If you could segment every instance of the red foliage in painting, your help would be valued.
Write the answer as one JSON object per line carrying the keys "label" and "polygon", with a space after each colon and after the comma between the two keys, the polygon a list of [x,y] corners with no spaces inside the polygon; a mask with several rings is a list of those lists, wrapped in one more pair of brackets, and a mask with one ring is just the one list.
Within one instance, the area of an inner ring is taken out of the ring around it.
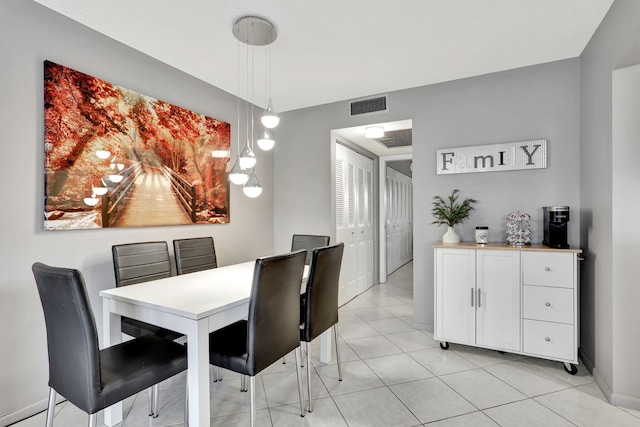
{"label": "red foliage in painting", "polygon": [[46,126],[45,131],[45,142],[51,148],[47,150],[52,152],[48,166],[52,171],[72,167],[83,152],[87,144],[98,137],[107,137],[113,134],[124,130],[124,118],[119,112],[118,104],[120,97],[119,91],[110,84],[62,66],[46,61],[45,66],[45,74],[44,79],[45,89],[44,112]]}
{"label": "red foliage in painting", "polygon": [[[138,165],[142,166],[142,175],[154,173],[154,179],[167,180],[160,175],[166,166],[196,188],[198,210],[219,213],[228,211],[228,195],[225,172],[228,159],[212,159],[211,150],[218,149],[230,151],[230,124],[131,91],[46,60],[44,71],[45,98],[44,103],[46,163],[47,210],[83,208],[82,199],[90,195],[92,187],[104,185],[106,175],[119,172],[113,168],[118,163],[127,166],[123,174]],[[96,149],[110,152],[108,159],[98,159]]]}

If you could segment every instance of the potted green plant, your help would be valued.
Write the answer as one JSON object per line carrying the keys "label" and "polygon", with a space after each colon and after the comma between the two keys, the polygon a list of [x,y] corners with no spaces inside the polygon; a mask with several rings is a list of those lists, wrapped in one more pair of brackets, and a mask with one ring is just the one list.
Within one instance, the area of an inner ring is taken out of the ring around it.
{"label": "potted green plant", "polygon": [[471,198],[467,198],[460,202],[459,199],[459,189],[454,189],[451,194],[447,199],[437,196],[434,197],[432,213],[435,219],[431,224],[447,225],[447,231],[443,236],[443,243],[458,243],[460,240],[453,227],[457,224],[462,223],[469,215],[474,208],[473,204],[478,201]]}

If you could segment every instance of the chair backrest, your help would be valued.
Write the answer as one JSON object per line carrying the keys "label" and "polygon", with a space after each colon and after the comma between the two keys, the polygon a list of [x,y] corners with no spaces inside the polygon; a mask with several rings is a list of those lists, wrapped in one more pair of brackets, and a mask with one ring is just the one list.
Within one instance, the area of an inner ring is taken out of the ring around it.
{"label": "chair backrest", "polygon": [[309,342],[338,322],[338,294],[339,278],[344,248],[344,244],[340,243],[336,245],[314,249],[312,253],[312,261],[306,287],[306,302],[301,320],[304,324],[302,332],[302,340]]}
{"label": "chair backrest", "polygon": [[300,315],[300,291],[304,270],[305,251],[300,251],[289,254],[262,258],[256,260],[249,304],[247,334],[247,364],[251,375],[255,375],[300,345],[299,325]]}
{"label": "chair backrest", "polygon": [[304,248],[307,252],[305,260],[305,265],[310,265],[311,261],[312,250],[318,247],[328,246],[330,241],[330,236],[312,235],[294,234],[292,238],[292,242],[291,249],[292,252],[297,251]]}
{"label": "chair backrest", "polygon": [[116,282],[116,286],[124,286],[159,279],[171,276],[171,263],[167,244],[164,240],[154,242],[144,242],[116,245],[112,246],[112,253]]}
{"label": "chair backrest", "polygon": [[212,237],[203,237],[201,238],[178,239],[173,241],[174,251],[176,263],[176,271],[178,275],[209,269],[217,268],[217,262],[215,250],[214,241]]}
{"label": "chair backrest", "polygon": [[84,280],[79,270],[51,267],[41,263],[34,263],[32,268],[44,313],[46,328],[49,363],[49,386],[76,406],[86,412],[93,406],[92,397],[97,396],[101,390],[100,355],[95,321],[87,295]]}

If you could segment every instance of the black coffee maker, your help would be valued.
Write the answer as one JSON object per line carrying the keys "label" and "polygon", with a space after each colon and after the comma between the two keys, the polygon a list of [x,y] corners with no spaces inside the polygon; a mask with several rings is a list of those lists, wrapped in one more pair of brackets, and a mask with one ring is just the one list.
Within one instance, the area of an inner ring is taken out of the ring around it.
{"label": "black coffee maker", "polygon": [[569,206],[550,206],[548,207],[543,207],[543,216],[544,228],[543,245],[553,248],[565,249],[569,247],[567,239],[567,232],[569,217]]}

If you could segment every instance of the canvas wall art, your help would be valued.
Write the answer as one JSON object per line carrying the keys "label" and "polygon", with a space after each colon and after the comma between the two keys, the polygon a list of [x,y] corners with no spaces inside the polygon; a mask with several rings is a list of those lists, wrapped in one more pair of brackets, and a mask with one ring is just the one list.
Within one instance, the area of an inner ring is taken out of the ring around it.
{"label": "canvas wall art", "polygon": [[230,150],[230,124],[147,96],[49,61],[44,62],[44,122],[45,176],[44,229],[49,230],[225,223],[229,223],[229,187],[226,174]]}

